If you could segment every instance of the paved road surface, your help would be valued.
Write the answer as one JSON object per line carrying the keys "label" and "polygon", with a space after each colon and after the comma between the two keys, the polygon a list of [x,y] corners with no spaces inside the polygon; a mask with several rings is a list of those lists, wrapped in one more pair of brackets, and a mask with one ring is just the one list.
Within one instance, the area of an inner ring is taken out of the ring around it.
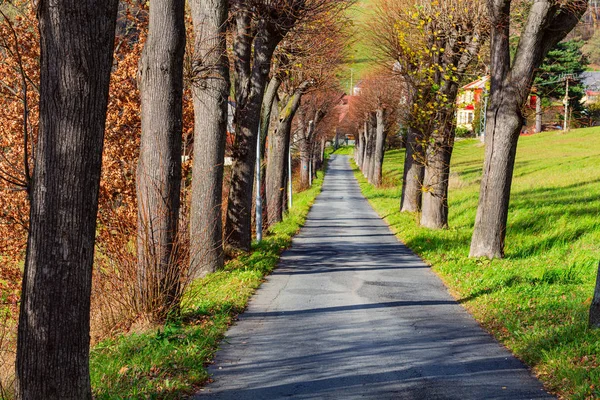
{"label": "paved road surface", "polygon": [[197,398],[247,400],[292,398],[297,399],[549,399],[542,386],[521,363],[483,331],[478,325],[449,294],[441,282],[420,259],[396,239],[361,194],[346,157],[338,156],[331,161],[321,194],[315,203],[302,230],[293,241],[292,248],[283,254],[279,267],[260,288],[237,324],[230,329],[211,369],[215,382],[207,385]]}

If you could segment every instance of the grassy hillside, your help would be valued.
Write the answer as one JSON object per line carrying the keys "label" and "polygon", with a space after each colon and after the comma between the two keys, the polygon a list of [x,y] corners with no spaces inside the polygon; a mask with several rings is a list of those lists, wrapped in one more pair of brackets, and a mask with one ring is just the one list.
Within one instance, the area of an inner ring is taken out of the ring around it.
{"label": "grassy hillside", "polygon": [[348,14],[353,24],[354,32],[354,37],[349,49],[349,60],[345,67],[341,72],[339,78],[343,89],[350,93],[351,80],[355,84],[363,77],[365,72],[373,66],[373,59],[372,50],[365,33],[365,28],[364,24],[368,21],[370,15],[373,11],[372,9],[374,0],[357,0],[353,6],[348,10]]}
{"label": "grassy hillside", "polygon": [[529,364],[552,392],[571,399],[600,399],[600,331],[587,330],[587,319],[600,252],[600,128],[591,128],[573,131],[567,134],[550,132],[520,139],[511,197],[506,243],[506,260],[471,259],[467,258],[477,204],[484,149],[478,141],[466,140],[457,143],[452,163],[451,190],[449,196],[449,230],[433,231],[416,226],[417,216],[398,213],[403,159],[403,151],[389,151],[384,164],[385,188],[376,189],[361,180],[362,189],[375,207],[408,246],[424,258],[442,278],[456,297],[465,305],[480,322],[519,357]]}

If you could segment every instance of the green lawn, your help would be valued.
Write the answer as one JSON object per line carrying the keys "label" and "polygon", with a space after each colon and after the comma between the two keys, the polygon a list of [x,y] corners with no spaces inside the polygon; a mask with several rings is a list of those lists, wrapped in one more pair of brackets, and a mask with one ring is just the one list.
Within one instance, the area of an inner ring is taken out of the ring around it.
{"label": "green lawn", "polygon": [[384,165],[384,189],[373,188],[357,173],[364,193],[403,241],[432,266],[456,298],[491,332],[520,358],[529,364],[552,392],[569,399],[600,399],[600,331],[587,330],[587,320],[600,253],[600,128],[573,130],[567,134],[551,132],[520,138],[511,197],[506,243],[506,258],[502,260],[468,259],[468,253],[477,204],[484,149],[477,140],[457,141],[453,157],[449,199],[449,229],[436,232],[417,226],[418,216],[398,213],[404,152],[394,150],[386,153]]}
{"label": "green lawn", "polygon": [[95,399],[149,398],[181,398],[198,390],[199,386],[209,379],[205,366],[212,360],[219,342],[237,314],[243,311],[250,297],[262,282],[265,275],[272,271],[276,265],[281,251],[290,245],[292,237],[302,225],[309,210],[322,185],[324,174],[320,172],[312,188],[294,196],[294,206],[282,222],[273,227],[261,243],[254,243],[251,254],[242,256],[229,262],[223,271],[216,272],[194,282],[188,293],[181,318],[157,329],[140,333],[132,333],[102,342],[92,349],[90,362],[92,385]]}
{"label": "green lawn", "polygon": [[364,76],[365,72],[374,67],[374,62],[373,51],[368,39],[365,34],[366,27],[365,25],[373,11],[373,0],[357,0],[348,11],[348,15],[353,23],[354,36],[351,44],[348,50],[349,60],[341,70],[339,78],[342,88],[350,94],[350,86],[351,82],[355,85]]}

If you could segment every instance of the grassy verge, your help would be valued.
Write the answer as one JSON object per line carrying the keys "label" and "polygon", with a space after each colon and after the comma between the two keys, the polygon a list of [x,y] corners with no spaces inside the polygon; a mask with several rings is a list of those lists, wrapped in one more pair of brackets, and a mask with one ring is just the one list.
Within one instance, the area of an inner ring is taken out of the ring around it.
{"label": "grassy verge", "polygon": [[273,227],[260,243],[253,243],[252,252],[229,262],[223,271],[216,272],[194,282],[188,293],[181,318],[157,329],[140,333],[132,333],[99,343],[91,352],[91,377],[95,399],[146,398],[180,398],[197,390],[201,384],[210,379],[204,366],[211,361],[221,338],[237,314],[243,312],[250,297],[262,282],[264,277],[275,268],[281,251],[291,244],[291,238],[303,224],[310,208],[321,188],[323,177],[321,172],[311,188],[294,196],[294,207],[282,222]]}
{"label": "grassy verge", "polygon": [[453,157],[449,199],[449,229],[434,231],[418,227],[418,216],[398,213],[404,153],[400,151],[387,152],[384,164],[384,187],[375,188],[365,182],[361,174],[356,174],[364,194],[375,208],[386,220],[402,241],[429,263],[453,293],[484,327],[530,366],[552,392],[569,399],[600,399],[600,332],[587,329],[587,319],[600,252],[600,128],[574,130],[567,134],[549,132],[520,139],[511,197],[506,243],[506,259],[500,260],[469,259],[468,253],[477,204],[483,157],[483,147],[475,139],[457,142]]}
{"label": "grassy verge", "polygon": [[333,150],[333,148],[330,149],[332,153],[331,154],[349,155],[353,155],[354,153],[354,146],[342,146],[337,149],[338,150]]}

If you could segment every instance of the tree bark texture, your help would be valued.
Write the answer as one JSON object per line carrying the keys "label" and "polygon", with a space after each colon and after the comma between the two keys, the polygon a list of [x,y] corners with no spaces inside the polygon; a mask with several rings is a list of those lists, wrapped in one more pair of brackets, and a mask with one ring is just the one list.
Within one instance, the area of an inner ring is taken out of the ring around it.
{"label": "tree bark texture", "polygon": [[360,169],[361,163],[361,152],[363,144],[362,140],[362,136],[360,131],[358,131],[356,137],[354,153],[354,158],[357,165]]}
{"label": "tree bark texture", "polygon": [[421,141],[421,134],[414,128],[408,126],[406,145],[406,152],[404,166],[402,190],[400,208],[402,212],[417,212],[421,210],[422,190],[422,186],[424,178],[424,167],[423,163],[424,157],[424,150]]}
{"label": "tree bark texture", "polygon": [[600,328],[600,266],[599,264],[597,275],[595,288],[589,314],[589,326],[592,328]]}
{"label": "tree bark texture", "polygon": [[385,127],[384,109],[380,108],[376,110],[376,135],[374,156],[373,163],[373,170],[372,183],[376,186],[380,186],[382,182],[382,167],[384,159],[385,147],[385,142],[387,134]]}
{"label": "tree bark texture", "polygon": [[454,141],[454,109],[447,111],[447,115],[441,118],[444,122],[444,126],[439,126],[439,132],[433,134],[425,153],[426,163],[424,167],[424,175],[422,189],[421,188],[422,196],[421,217],[420,224],[425,227],[435,229],[440,229],[448,227],[448,187],[450,168],[450,163]]}
{"label": "tree bark texture", "polygon": [[193,83],[192,88],[195,124],[194,135],[194,155],[190,233],[190,269],[193,276],[203,276],[224,266],[222,217],[222,195],[225,145],[227,132],[228,100],[230,86],[229,79],[229,67],[226,49],[226,23],[228,12],[228,0],[191,0],[189,4],[191,8],[195,34],[195,48],[193,66]]}
{"label": "tree bark texture", "polygon": [[534,71],[540,65],[548,51],[557,43],[576,25],[587,6],[587,1],[576,1],[564,4],[547,0],[536,1],[532,4],[511,68],[511,59],[509,49],[509,28],[511,0],[493,0],[489,4],[492,21],[490,102],[488,107],[485,140],[486,151],[478,206],[470,251],[470,257],[502,258],[504,254],[504,243],[506,232],[509,201],[517,143],[523,120],[521,109],[529,94]]}
{"label": "tree bark texture", "polygon": [[38,11],[41,55],[40,72],[39,132],[33,179],[28,189],[31,203],[29,229],[19,318],[16,365],[16,398],[21,399],[92,399],[89,370],[90,299],[100,175],[110,75],[112,63],[118,1],[77,0],[48,0],[39,3]]}
{"label": "tree bark texture", "polygon": [[359,160],[358,165],[360,170],[363,171],[366,155],[366,123],[364,127],[359,133],[361,143],[359,151]]}
{"label": "tree bark texture", "polygon": [[230,249],[245,251],[249,251],[251,243],[251,225],[252,203],[254,184],[255,154],[257,142],[259,118],[266,84],[270,69],[273,52],[283,36],[277,28],[265,20],[259,20],[256,29],[252,29],[251,13],[242,6],[235,9],[234,60],[236,107],[234,118],[234,122],[236,133],[233,152],[233,161],[225,229],[225,240]]}
{"label": "tree bark texture", "polygon": [[179,287],[180,275],[176,267],[181,178],[183,67],[183,59],[185,47],[184,0],[154,0],[150,6],[149,31],[139,64],[138,77],[141,99],[141,132],[140,152],[137,173],[138,227],[138,299],[143,310],[152,314],[154,318],[162,319],[175,303]]}
{"label": "tree bark texture", "polygon": [[288,156],[290,141],[292,122],[301,101],[301,97],[303,93],[303,89],[299,89],[290,97],[282,111],[279,112],[280,117],[277,129],[269,136],[269,142],[267,162],[266,185],[267,221],[267,226],[272,226],[281,220],[286,203],[286,182],[288,166]]}

